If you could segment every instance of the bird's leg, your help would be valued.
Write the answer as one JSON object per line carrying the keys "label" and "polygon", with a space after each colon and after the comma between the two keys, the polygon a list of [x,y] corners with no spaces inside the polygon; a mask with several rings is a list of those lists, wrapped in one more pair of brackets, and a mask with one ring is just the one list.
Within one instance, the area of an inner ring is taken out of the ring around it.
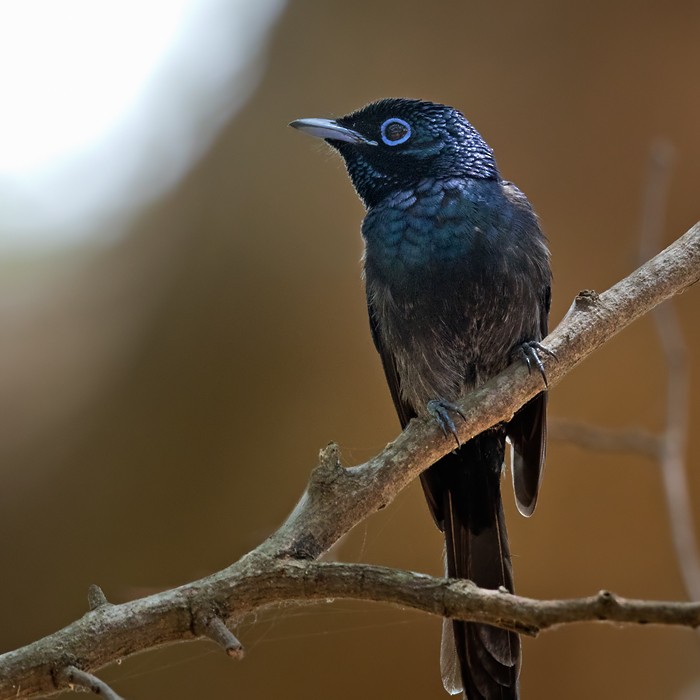
{"label": "bird's leg", "polygon": [[545,347],[539,341],[526,341],[517,347],[514,352],[514,358],[524,360],[530,374],[534,365],[540,373],[547,388],[548,380],[546,375],[544,366],[538,354],[540,352],[544,353],[556,359],[556,354],[552,351]]}
{"label": "bird's leg", "polygon": [[441,399],[436,399],[428,402],[427,407],[428,413],[435,419],[445,436],[450,432],[456,440],[457,447],[461,447],[455,424],[449,412],[453,412],[460,416],[466,422],[466,416],[457,404]]}

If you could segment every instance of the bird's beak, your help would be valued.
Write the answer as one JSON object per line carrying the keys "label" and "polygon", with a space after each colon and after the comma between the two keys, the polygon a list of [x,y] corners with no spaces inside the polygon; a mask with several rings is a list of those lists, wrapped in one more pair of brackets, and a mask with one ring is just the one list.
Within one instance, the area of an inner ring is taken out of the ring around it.
{"label": "bird's beak", "polygon": [[310,118],[306,119],[298,119],[288,125],[312,136],[320,138],[346,142],[353,144],[371,145],[376,146],[378,142],[368,139],[358,132],[345,127],[332,120],[316,118]]}

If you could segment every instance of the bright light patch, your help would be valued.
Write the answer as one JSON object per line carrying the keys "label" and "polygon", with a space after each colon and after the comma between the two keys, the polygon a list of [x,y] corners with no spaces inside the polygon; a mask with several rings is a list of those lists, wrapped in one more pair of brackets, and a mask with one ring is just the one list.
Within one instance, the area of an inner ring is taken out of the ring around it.
{"label": "bright light patch", "polygon": [[[33,238],[88,235],[78,231],[99,230],[94,221],[124,206],[125,194],[146,200],[174,183],[225,118],[246,98],[257,76],[249,72],[240,75],[258,51],[262,39],[279,12],[283,0],[39,0],[0,0],[0,245],[33,245]],[[201,123],[214,124],[208,133]]]}
{"label": "bright light patch", "polygon": [[135,101],[176,36],[185,15],[187,0],[11,0],[0,3],[0,93],[2,97],[0,140],[0,174],[28,174],[88,147],[101,138]]}

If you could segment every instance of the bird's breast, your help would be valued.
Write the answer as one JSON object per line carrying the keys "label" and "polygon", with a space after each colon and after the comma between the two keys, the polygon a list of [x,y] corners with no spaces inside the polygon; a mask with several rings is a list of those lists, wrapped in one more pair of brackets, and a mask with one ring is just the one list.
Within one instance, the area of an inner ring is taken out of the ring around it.
{"label": "bird's breast", "polygon": [[475,222],[473,226],[459,213],[463,206],[459,192],[442,184],[424,184],[415,189],[397,193],[368,214],[362,229],[366,244],[366,263],[374,267],[377,273],[389,280],[400,282],[403,276],[412,276],[439,266],[453,264],[458,261],[466,261],[479,229]]}
{"label": "bird's breast", "polygon": [[433,288],[454,283],[457,276],[462,286],[471,280],[478,284],[485,270],[489,270],[488,282],[499,268],[507,266],[508,250],[502,246],[504,234],[508,229],[508,204],[504,203],[498,183],[466,182],[458,180],[425,180],[412,189],[395,193],[369,212],[363,224],[363,235],[365,239],[365,266],[367,274],[397,290]]}

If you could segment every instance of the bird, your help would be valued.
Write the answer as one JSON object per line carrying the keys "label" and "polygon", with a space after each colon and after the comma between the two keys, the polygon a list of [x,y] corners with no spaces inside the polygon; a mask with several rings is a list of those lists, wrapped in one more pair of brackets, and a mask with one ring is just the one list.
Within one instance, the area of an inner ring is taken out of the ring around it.
{"label": "bird", "polygon": [[[360,229],[364,240],[363,271],[371,332],[402,428],[413,418],[434,419],[445,434],[453,433],[458,446],[422,473],[421,482],[431,515],[444,536],[447,577],[469,579],[482,588],[513,591],[513,574],[501,494],[506,442],[512,446],[511,468],[516,503],[521,515],[532,516],[538,498],[546,450],[546,375],[540,353],[552,354],[540,342],[547,336],[552,280],[548,244],[529,200],[512,182],[502,179],[492,149],[460,111],[444,104],[408,98],[385,98],[336,119],[309,118],[292,121],[291,127],[324,140],[342,156],[352,184],[367,210]],[[440,667],[445,690],[472,700],[514,700],[519,698],[520,640],[515,632],[480,623],[444,620]],[[543,390],[516,412],[512,418],[460,444],[455,423],[465,418],[457,403],[469,391],[480,386],[518,359],[543,374]]]}

